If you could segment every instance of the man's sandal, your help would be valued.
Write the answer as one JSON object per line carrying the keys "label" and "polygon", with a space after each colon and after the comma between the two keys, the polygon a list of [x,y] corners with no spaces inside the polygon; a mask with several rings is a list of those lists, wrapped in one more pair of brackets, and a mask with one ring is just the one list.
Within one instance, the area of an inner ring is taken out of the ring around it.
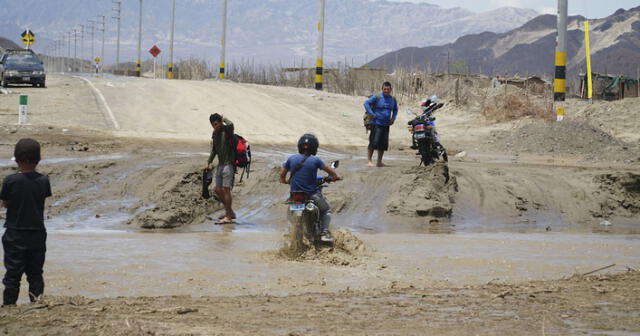
{"label": "man's sandal", "polygon": [[234,220],[229,218],[226,216],[214,223],[218,225],[231,224],[235,223],[235,221]]}

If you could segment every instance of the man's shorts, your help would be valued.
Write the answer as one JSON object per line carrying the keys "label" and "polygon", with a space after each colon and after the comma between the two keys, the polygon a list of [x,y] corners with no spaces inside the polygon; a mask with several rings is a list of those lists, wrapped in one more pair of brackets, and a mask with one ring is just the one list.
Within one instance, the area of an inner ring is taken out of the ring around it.
{"label": "man's shorts", "polygon": [[369,144],[368,149],[373,150],[381,150],[385,151],[388,150],[389,136],[389,126],[373,125],[372,126],[369,138]]}
{"label": "man's shorts", "polygon": [[234,176],[235,174],[233,164],[229,164],[227,165],[218,165],[216,169],[215,180],[215,186],[217,187],[232,188],[234,183]]}

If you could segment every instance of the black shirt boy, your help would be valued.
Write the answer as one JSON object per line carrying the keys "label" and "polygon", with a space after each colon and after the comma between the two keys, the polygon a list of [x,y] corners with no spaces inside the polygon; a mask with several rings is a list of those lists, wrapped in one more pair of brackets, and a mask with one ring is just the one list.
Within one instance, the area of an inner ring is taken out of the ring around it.
{"label": "black shirt boy", "polygon": [[35,172],[13,174],[5,177],[0,194],[0,199],[7,202],[7,210],[5,228],[20,230],[31,230],[46,231],[44,224],[44,210],[45,198],[51,196],[51,189],[48,177],[39,173]]}

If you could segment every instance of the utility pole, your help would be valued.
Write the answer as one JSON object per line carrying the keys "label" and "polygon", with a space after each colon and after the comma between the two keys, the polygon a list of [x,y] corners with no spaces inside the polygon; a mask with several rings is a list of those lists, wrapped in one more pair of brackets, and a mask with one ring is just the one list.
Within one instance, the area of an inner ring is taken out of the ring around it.
{"label": "utility pole", "polygon": [[104,15],[100,15],[97,17],[102,19],[101,24],[101,28],[99,29],[98,30],[102,32],[102,36],[101,55],[100,68],[100,72],[103,72],[103,65],[105,61],[104,58],[104,53],[105,33],[105,24],[106,18]]}
{"label": "utility pole", "polygon": [[226,42],[226,36],[227,14],[227,0],[223,0],[223,11],[222,26],[221,49],[221,54],[219,68],[219,79],[221,80],[225,78],[225,64]]}
{"label": "utility pole", "polygon": [[61,74],[64,70],[64,40],[58,40],[58,55],[59,59],[58,64],[59,71]]}
{"label": "utility pole", "polygon": [[73,56],[74,63],[74,67],[76,66],[77,62],[77,32],[78,32],[76,28],[73,29],[74,35],[74,58]]}
{"label": "utility pole", "polygon": [[95,34],[96,26],[95,28],[96,21],[94,20],[89,20],[87,21],[91,23],[91,51],[89,59],[91,65],[92,64],[93,64],[95,56],[94,49],[94,42]]}
{"label": "utility pole", "polygon": [[55,51],[56,49],[55,55],[57,59],[55,62],[56,73],[57,72],[61,72],[62,67],[61,63],[62,59],[61,55],[62,45],[62,41],[58,40],[57,40],[53,43],[55,43]]}
{"label": "utility pole", "polygon": [[81,29],[80,32],[81,32],[80,39],[81,44],[80,51],[80,72],[83,72],[84,70],[84,29],[84,25],[80,24],[79,25]]}
{"label": "utility pole", "polygon": [[554,101],[556,105],[556,111],[557,121],[563,121],[565,112],[564,108],[566,93],[566,62],[567,58],[566,47],[567,21],[567,16],[568,0],[558,0],[557,32],[557,39],[555,55],[554,97]]}
{"label": "utility pole", "polygon": [[[315,90],[323,90],[323,55],[324,33],[324,27],[325,5],[325,0],[320,0],[320,8],[319,19],[317,27],[318,31],[317,52],[316,68],[315,83]],[[346,65],[346,59],[345,62]]]}
{"label": "utility pole", "polygon": [[173,79],[173,60],[174,36],[175,14],[175,5],[176,1],[172,0],[171,24],[170,35],[170,51],[168,69],[168,78],[169,80]]}
{"label": "utility pole", "polygon": [[69,70],[70,73],[71,71],[72,66],[71,59],[71,35],[72,35],[71,31],[69,32],[68,33],[68,48],[67,63],[67,67]]}
{"label": "utility pole", "polygon": [[121,1],[112,0],[112,3],[116,5],[116,8],[111,9],[115,12],[117,16],[111,17],[117,20],[117,44],[116,59],[115,70],[118,70],[119,66],[120,46],[120,37],[121,15]]}
{"label": "utility pole", "polygon": [[136,76],[140,78],[141,72],[141,51],[142,29],[142,17],[143,9],[142,11],[143,4],[143,0],[139,0],[140,5],[139,12],[139,23],[138,42],[137,51],[136,72]]}

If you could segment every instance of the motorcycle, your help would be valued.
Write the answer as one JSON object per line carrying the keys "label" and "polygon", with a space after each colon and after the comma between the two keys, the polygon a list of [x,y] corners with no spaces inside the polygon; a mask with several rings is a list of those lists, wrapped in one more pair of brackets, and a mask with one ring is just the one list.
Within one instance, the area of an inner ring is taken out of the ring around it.
{"label": "motorcycle", "polygon": [[[320,210],[308,193],[300,191],[292,191],[288,200],[288,206],[287,219],[291,225],[289,249],[300,254],[312,247],[317,247],[323,244],[333,245],[329,243],[321,241]],[[318,176],[316,180],[318,192],[322,193],[322,189],[334,180],[329,176]],[[333,161],[330,166],[334,169],[338,167],[340,161]]]}
{"label": "motorcycle", "polygon": [[416,117],[408,122],[409,127],[408,129],[412,136],[413,145],[410,148],[418,150],[417,156],[420,156],[420,164],[429,165],[441,159],[445,162],[448,162],[448,158],[446,150],[439,141],[439,137],[435,127],[435,118],[432,113],[444,105],[443,103],[430,103],[421,115],[417,115],[413,111],[409,110],[406,113],[416,115]]}

